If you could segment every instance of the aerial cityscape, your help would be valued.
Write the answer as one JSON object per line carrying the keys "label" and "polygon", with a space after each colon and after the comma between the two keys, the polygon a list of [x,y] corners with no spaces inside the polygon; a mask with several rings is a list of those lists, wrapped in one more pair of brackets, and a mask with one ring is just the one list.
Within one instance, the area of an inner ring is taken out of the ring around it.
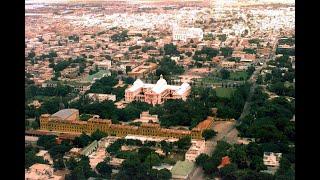
{"label": "aerial cityscape", "polygon": [[100,180],[105,179],[128,180],[205,180],[210,179],[295,180],[295,2],[291,0],[25,0],[25,180]]}

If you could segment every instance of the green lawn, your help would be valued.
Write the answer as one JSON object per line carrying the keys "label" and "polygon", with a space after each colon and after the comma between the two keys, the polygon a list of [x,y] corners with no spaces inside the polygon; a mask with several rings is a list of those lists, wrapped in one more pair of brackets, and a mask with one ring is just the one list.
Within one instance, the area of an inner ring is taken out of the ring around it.
{"label": "green lawn", "polygon": [[234,88],[225,88],[219,87],[215,89],[217,96],[223,98],[230,98],[232,94],[235,90]]}
{"label": "green lawn", "polygon": [[246,71],[238,71],[234,72],[230,72],[230,78],[228,79],[237,80],[241,80],[239,78],[243,77],[242,78],[242,80],[246,80],[248,77],[248,75]]}

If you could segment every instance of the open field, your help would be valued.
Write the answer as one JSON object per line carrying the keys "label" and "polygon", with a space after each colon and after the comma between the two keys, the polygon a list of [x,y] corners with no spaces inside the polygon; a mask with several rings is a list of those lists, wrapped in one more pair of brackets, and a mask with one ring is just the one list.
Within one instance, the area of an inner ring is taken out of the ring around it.
{"label": "open field", "polygon": [[242,78],[242,80],[246,80],[248,77],[248,76],[247,72],[243,71],[239,71],[235,72],[231,72],[230,75],[230,79],[235,80],[240,80],[238,79]]}
{"label": "open field", "polygon": [[230,98],[232,94],[235,90],[234,88],[225,88],[219,87],[215,89],[216,93],[218,97],[226,98]]}

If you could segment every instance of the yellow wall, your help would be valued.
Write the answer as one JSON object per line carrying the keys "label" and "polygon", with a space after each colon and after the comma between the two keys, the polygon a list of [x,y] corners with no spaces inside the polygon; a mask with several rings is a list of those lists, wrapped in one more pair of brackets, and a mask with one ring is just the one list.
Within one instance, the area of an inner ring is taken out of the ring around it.
{"label": "yellow wall", "polygon": [[[129,126],[128,127],[116,125],[112,125],[110,121],[105,120],[99,121],[89,121],[85,123],[81,124],[76,122],[68,121],[55,121],[49,120],[49,117],[40,116],[40,129],[45,130],[49,130],[61,132],[67,132],[80,133],[84,132],[90,134],[98,129],[109,134],[109,135],[114,134],[119,137],[123,137],[129,134],[143,135],[150,136],[156,136],[165,137],[180,138],[186,135],[178,131],[174,132],[171,131],[169,132],[163,132],[160,127],[144,127],[142,126],[137,128],[133,128]],[[202,139],[202,134],[201,136],[202,131],[197,131],[191,130],[189,135],[194,139]]]}

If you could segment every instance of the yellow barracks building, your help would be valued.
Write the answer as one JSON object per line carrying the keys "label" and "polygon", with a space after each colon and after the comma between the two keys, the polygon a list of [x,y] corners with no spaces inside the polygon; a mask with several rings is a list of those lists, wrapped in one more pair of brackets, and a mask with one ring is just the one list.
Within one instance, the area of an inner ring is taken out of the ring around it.
{"label": "yellow barracks building", "polygon": [[156,136],[174,138],[178,138],[189,135],[194,139],[202,139],[202,135],[203,130],[210,128],[213,122],[213,118],[209,117],[205,120],[199,123],[196,127],[191,130],[179,130],[173,129],[161,128],[159,124],[143,123],[139,126],[124,125],[118,124],[112,124],[111,120],[101,119],[97,117],[93,117],[87,121],[79,121],[79,111],[76,109],[63,109],[51,115],[49,114],[42,114],[40,117],[40,129],[43,130],[62,132],[76,133],[80,133],[84,132],[90,134],[98,129],[105,132],[109,135],[113,135],[121,137],[124,137],[129,134],[137,135]]}

